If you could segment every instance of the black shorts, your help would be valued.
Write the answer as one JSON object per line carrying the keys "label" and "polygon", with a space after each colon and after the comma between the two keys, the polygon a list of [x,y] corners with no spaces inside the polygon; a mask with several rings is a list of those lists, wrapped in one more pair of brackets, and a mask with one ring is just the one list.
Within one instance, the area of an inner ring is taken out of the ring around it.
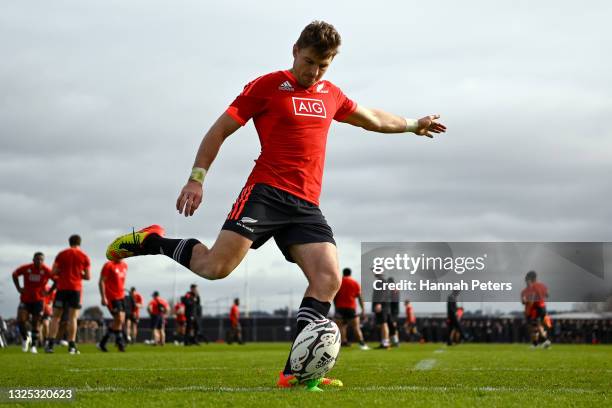
{"label": "black shorts", "polygon": [[65,310],[69,308],[74,309],[81,309],[81,291],[65,290],[58,290],[56,296],[53,306],[55,308],[59,308]]}
{"label": "black shorts", "polygon": [[151,318],[151,328],[154,329],[162,329],[163,327],[164,319],[162,315],[152,315]]}
{"label": "black shorts", "polygon": [[135,323],[138,323],[140,318],[139,317],[139,316],[134,314],[130,314],[128,317],[128,320]]}
{"label": "black shorts", "polygon": [[267,240],[273,237],[277,245],[287,260],[295,263],[289,252],[289,246],[298,244],[328,242],[336,245],[333,233],[319,207],[292,194],[265,184],[256,184],[244,187],[232,208],[222,228],[235,232],[253,241],[250,248],[256,249],[263,245]]}
{"label": "black shorts", "polygon": [[375,312],[375,321],[376,325],[381,325],[385,323],[389,323],[389,318],[390,310],[389,303],[387,302],[383,302],[381,303],[374,303],[373,305],[374,309],[376,305],[379,304],[381,305],[381,311],[379,312]]}
{"label": "black shorts", "polygon": [[24,302],[20,303],[19,308],[20,309],[25,310],[30,314],[35,316],[39,316],[42,315],[43,309],[43,301],[40,301],[36,302]]}
{"label": "black shorts", "polygon": [[123,298],[121,299],[112,300],[107,306],[109,310],[112,315],[116,314],[120,312],[125,312],[125,299]]}
{"label": "black shorts", "polygon": [[352,320],[357,316],[356,314],[356,310],[351,308],[336,308],[336,319],[341,320],[344,322],[347,322]]}
{"label": "black shorts", "polygon": [[547,313],[546,311],[546,307],[543,307],[534,305],[531,309],[528,319],[532,324],[536,324],[542,322]]}

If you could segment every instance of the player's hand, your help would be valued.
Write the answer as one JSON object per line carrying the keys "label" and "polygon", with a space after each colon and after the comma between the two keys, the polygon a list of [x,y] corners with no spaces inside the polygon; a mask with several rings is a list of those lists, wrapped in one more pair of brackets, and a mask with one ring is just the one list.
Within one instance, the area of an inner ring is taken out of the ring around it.
{"label": "player's hand", "polygon": [[179,213],[185,215],[185,217],[192,216],[201,203],[202,202],[203,192],[202,184],[198,182],[193,180],[189,180],[185,185],[181,191],[179,195],[176,203],[176,207]]}
{"label": "player's hand", "polygon": [[366,315],[365,312],[362,312],[360,316],[362,322],[363,320],[365,323],[366,319]]}
{"label": "player's hand", "polygon": [[437,134],[446,132],[446,127],[442,124],[436,121],[440,118],[440,115],[430,115],[419,119],[418,122],[418,129],[414,132],[418,135],[433,138],[432,132]]}
{"label": "player's hand", "polygon": [[382,310],[382,306],[379,302],[379,304],[376,304],[374,309],[375,313],[380,313]]}
{"label": "player's hand", "polygon": [[106,299],[102,299],[101,301],[101,305],[103,306],[107,306],[107,302]]}

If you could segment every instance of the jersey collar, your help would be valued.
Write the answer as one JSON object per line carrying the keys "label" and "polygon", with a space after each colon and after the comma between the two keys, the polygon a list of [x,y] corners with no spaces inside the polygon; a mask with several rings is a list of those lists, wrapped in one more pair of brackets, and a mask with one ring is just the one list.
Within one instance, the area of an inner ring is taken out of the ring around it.
{"label": "jersey collar", "polygon": [[291,80],[291,81],[296,87],[307,92],[311,92],[315,89],[317,85],[318,85],[323,81],[318,81],[308,88],[306,88],[299,84],[299,83],[293,73],[290,72],[290,70],[286,70],[282,72]]}

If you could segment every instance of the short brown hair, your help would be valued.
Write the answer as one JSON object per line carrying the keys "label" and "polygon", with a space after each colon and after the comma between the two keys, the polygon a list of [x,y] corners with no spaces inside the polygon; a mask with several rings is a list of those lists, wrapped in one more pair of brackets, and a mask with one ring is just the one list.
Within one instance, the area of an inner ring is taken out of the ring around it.
{"label": "short brown hair", "polygon": [[306,26],[301,33],[295,45],[300,49],[303,49],[312,46],[319,56],[324,57],[334,56],[338,53],[338,49],[341,44],[341,39],[340,35],[332,25],[322,21],[315,20]]}
{"label": "short brown hair", "polygon": [[69,237],[69,245],[72,246],[80,246],[81,244],[81,238],[79,235],[75,234]]}

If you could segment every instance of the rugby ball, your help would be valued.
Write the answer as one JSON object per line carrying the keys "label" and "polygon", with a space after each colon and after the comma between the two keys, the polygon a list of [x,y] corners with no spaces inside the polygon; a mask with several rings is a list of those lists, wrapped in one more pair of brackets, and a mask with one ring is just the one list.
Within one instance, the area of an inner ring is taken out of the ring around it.
{"label": "rugby ball", "polygon": [[332,369],[337,359],[341,344],[341,336],[338,326],[327,318],[310,322],[298,335],[293,343],[291,350],[290,357],[291,371],[298,381],[303,382],[308,380],[321,378]]}

